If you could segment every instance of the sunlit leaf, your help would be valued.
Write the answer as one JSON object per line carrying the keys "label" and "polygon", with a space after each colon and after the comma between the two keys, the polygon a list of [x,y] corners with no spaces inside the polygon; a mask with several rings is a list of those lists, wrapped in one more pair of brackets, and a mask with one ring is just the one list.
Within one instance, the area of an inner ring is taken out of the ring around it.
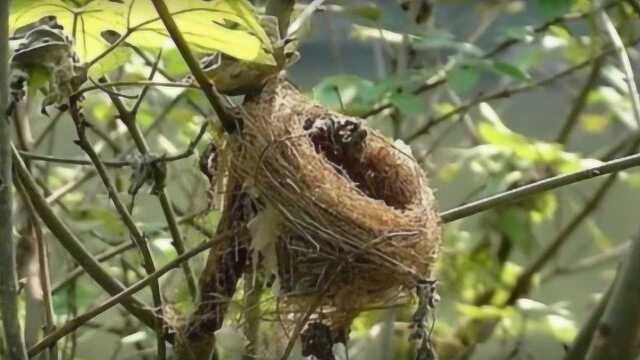
{"label": "sunlit leaf", "polygon": [[575,1],[571,0],[537,0],[541,11],[544,16],[550,18],[559,16],[567,12],[571,9],[572,3]]}
{"label": "sunlit leaf", "polygon": [[586,113],[581,115],[579,119],[581,127],[585,132],[593,134],[600,134],[607,129],[611,121],[610,117],[600,114]]}
{"label": "sunlit leaf", "polygon": [[425,112],[425,107],[423,99],[418,96],[409,94],[394,93],[388,100],[399,110],[403,113],[411,115],[412,114],[417,114]]}
{"label": "sunlit leaf", "polygon": [[[75,7],[61,0],[16,0],[13,5],[10,22],[11,30],[50,15],[56,16],[58,21],[76,40],[76,50],[83,61],[90,61],[99,57],[109,48],[110,44],[100,35],[108,31],[117,34],[126,34],[129,24],[134,31],[126,41],[143,48],[159,48],[171,43],[163,24],[157,17],[156,12],[150,1],[135,1],[129,14],[129,8],[132,0],[117,2],[105,0],[95,0],[85,6]],[[174,14],[174,18],[185,38],[194,49],[203,52],[220,51],[238,59],[273,65],[272,46],[271,41],[261,26],[251,5],[245,0],[220,0],[216,1],[186,0],[167,2],[170,9]],[[93,76],[98,76],[114,69],[126,61],[128,55],[123,47],[111,53],[91,69]]]}
{"label": "sunlit leaf", "polygon": [[577,327],[574,321],[566,318],[562,316],[554,314],[546,315],[547,324],[553,336],[558,340],[564,343],[570,343],[574,339],[577,334]]}

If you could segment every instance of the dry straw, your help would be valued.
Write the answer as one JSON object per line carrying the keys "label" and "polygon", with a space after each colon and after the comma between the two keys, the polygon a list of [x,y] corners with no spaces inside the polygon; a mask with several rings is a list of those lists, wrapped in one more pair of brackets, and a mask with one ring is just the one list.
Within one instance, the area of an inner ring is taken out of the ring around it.
{"label": "dry straw", "polygon": [[260,252],[263,265],[277,276],[281,308],[284,313],[301,311],[320,298],[315,314],[335,327],[347,326],[362,308],[390,302],[414,290],[417,280],[430,278],[439,250],[441,231],[433,194],[424,173],[410,154],[376,131],[368,128],[363,120],[330,111],[310,101],[281,76],[272,79],[259,94],[247,97],[244,107],[246,114],[242,136],[233,138],[227,148],[231,155],[230,169],[254,190],[264,208],[250,227],[254,236],[252,247]]}

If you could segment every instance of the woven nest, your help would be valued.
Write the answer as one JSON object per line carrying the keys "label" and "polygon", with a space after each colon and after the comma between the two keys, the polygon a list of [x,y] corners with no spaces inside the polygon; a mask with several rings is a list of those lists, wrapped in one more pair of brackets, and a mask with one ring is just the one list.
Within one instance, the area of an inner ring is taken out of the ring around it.
{"label": "woven nest", "polygon": [[270,241],[254,241],[254,249],[262,253],[261,260],[277,277],[281,310],[285,313],[303,312],[313,305],[315,313],[334,327],[347,326],[362,309],[393,301],[413,290],[418,280],[430,278],[438,254],[440,241],[440,220],[436,212],[434,197],[424,173],[410,154],[374,130],[368,128],[362,120],[330,111],[312,102],[281,76],[270,80],[260,94],[247,97],[244,108],[247,112],[242,135],[230,141],[230,170],[255,190],[263,205],[262,218],[271,225],[257,229],[257,236],[270,237]]}

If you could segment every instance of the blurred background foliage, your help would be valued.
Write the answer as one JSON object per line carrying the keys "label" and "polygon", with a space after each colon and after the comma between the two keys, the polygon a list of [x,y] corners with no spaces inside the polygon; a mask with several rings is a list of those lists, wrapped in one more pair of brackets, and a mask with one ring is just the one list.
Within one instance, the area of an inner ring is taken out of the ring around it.
{"label": "blurred background foliage", "polygon": [[[407,12],[398,1],[327,1],[299,34],[301,59],[289,69],[290,79],[315,100],[335,110],[368,119],[369,124],[408,144],[431,178],[441,211],[547,177],[579,170],[630,152],[638,126],[634,119],[624,74],[596,15],[604,6],[613,20],[634,64],[640,59],[634,46],[640,37],[638,2],[621,0],[598,3],[586,0],[404,1]],[[601,178],[540,195],[447,224],[438,274],[441,297],[433,337],[442,358],[487,359],[561,358],[611,280],[638,222],[640,171],[622,172],[613,183]],[[32,160],[34,171],[59,215],[72,227],[93,254],[104,254],[128,242],[128,231],[112,208],[106,192],[91,167]],[[214,114],[198,91],[181,87],[151,86],[139,109],[136,119],[154,154],[173,156],[186,151],[204,123]],[[119,6],[107,1],[37,1],[48,6],[34,7],[32,1],[13,1],[13,27],[53,13],[67,29],[77,28],[77,49],[84,62],[93,60],[111,44],[98,35],[106,29],[126,32],[127,24]],[[153,334],[116,307],[62,341],[64,359],[151,359],[155,350]],[[163,47],[155,82],[175,82],[189,73],[177,50],[168,45],[159,22],[95,63],[89,74],[94,79],[106,74],[113,83],[145,81],[159,49]],[[215,133],[210,131],[184,159],[168,163],[167,192],[171,194],[187,249],[212,236],[220,213],[209,208],[208,182],[200,172],[198,155]],[[247,338],[254,338],[264,358],[276,358],[287,342],[275,314],[276,304],[270,291],[265,289],[256,301],[239,290],[217,340],[223,359],[242,359]],[[235,18],[185,16],[177,22],[200,57],[218,50],[235,57],[270,64],[268,40],[253,16],[234,10]],[[412,304],[364,312],[353,325],[349,347],[350,359],[412,359],[413,346],[408,340]],[[76,265],[54,241],[49,241],[56,321],[61,324],[104,300],[107,296],[85,275],[63,282]],[[84,111],[92,125],[89,137],[104,159],[128,159],[137,152],[129,134],[116,118],[117,112],[105,93],[87,92]],[[30,145],[30,151],[62,158],[82,158],[72,123],[66,114],[45,118],[32,103],[28,128],[15,133]],[[139,193],[132,216],[148,236],[158,267],[177,256],[163,216],[153,195]],[[187,314],[193,305],[183,276],[177,270],[161,280],[164,298],[176,314]],[[128,250],[103,262],[112,275],[129,284],[144,276],[140,255]],[[130,166],[110,169],[116,188],[126,200],[132,176]],[[143,22],[154,12],[148,1],[136,1],[129,26]],[[20,226],[22,276],[27,276],[30,242]],[[235,21],[238,30],[206,28],[212,22]],[[251,326],[257,319],[247,315],[249,300],[258,305],[259,330]],[[524,290],[514,290],[526,271],[533,270]],[[199,6],[200,1],[166,1],[176,7]],[[197,275],[203,267],[204,256],[190,261]],[[121,87],[119,92],[136,96],[140,88]],[[79,19],[73,16],[77,8],[85,9]],[[22,222],[27,217],[23,208],[17,215]],[[253,289],[249,281],[239,288]],[[22,310],[29,313],[28,300]],[[296,13],[305,5],[300,1]]]}

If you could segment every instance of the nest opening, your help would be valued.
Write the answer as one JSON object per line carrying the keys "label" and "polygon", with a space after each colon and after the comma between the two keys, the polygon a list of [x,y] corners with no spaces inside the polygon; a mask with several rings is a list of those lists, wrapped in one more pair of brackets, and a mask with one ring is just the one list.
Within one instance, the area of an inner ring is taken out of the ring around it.
{"label": "nest opening", "polygon": [[399,210],[405,210],[410,206],[417,195],[415,189],[408,187],[397,186],[397,176],[386,169],[374,153],[365,151],[365,143],[368,133],[359,120],[346,117],[339,118],[331,116],[319,119],[310,117],[305,120],[303,127],[317,154],[323,156],[334,168],[338,174],[352,182],[356,188],[369,198],[383,201],[386,205]]}

